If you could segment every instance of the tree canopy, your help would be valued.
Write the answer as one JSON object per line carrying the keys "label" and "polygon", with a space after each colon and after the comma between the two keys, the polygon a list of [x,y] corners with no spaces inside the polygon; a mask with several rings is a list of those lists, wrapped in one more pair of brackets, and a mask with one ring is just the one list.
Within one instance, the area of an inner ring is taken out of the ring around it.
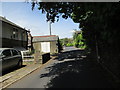
{"label": "tree canopy", "polygon": [[86,48],[85,39],[83,37],[82,31],[75,31],[73,34],[74,46],[78,48],[85,49]]}
{"label": "tree canopy", "polygon": [[[119,44],[116,42],[120,39],[118,37],[120,34],[119,35],[119,30],[120,22],[119,24],[120,18],[119,19],[120,9],[120,3],[113,3],[107,2],[101,3],[93,2],[89,3],[85,2],[84,3],[80,2],[33,2],[32,5],[32,9],[34,9],[34,6],[37,5],[40,7],[37,9],[41,10],[41,12],[46,14],[47,21],[52,21],[54,23],[55,21],[59,21],[59,18],[60,16],[64,18],[64,19],[71,18],[74,22],[79,23],[80,23],[80,28],[82,28],[83,32],[83,36],[86,40],[86,42],[89,46],[90,48],[95,47],[95,40],[99,42],[100,41],[100,43],[105,42],[107,46],[107,44],[115,43],[113,44],[115,45]],[[98,40],[99,38],[99,41]]]}
{"label": "tree canopy", "polygon": [[[47,21],[51,21],[54,23],[55,21],[59,21],[59,18],[60,16],[65,19],[70,18],[76,23],[80,23],[80,26],[78,27],[82,28],[83,38],[84,38],[87,45],[91,50],[91,52],[96,52],[96,47],[97,45],[98,53],[102,62],[106,63],[106,64],[109,68],[113,69],[114,73],[117,70],[120,65],[120,44],[119,45],[120,37],[120,16],[119,18],[120,12],[120,3],[118,2],[103,2],[105,3],[99,2],[90,2],[92,3],[84,2],[85,3],[81,2],[33,2],[32,4],[33,10],[35,5],[37,5],[40,7],[37,9],[41,10],[41,12],[46,14]],[[113,58],[114,56],[114,59],[110,59]],[[119,75],[120,77],[120,72]]]}

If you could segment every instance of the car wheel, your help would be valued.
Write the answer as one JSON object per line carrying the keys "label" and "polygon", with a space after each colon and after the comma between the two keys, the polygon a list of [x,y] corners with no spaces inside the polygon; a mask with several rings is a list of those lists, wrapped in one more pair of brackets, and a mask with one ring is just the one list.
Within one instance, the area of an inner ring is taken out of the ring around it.
{"label": "car wheel", "polygon": [[19,61],[17,67],[18,65],[18,68],[22,67],[22,60]]}

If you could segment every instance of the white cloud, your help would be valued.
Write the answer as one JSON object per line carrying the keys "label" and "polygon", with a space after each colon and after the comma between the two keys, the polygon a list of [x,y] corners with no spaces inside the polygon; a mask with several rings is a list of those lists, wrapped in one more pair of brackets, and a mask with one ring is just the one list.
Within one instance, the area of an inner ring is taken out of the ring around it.
{"label": "white cloud", "polygon": [[71,30],[70,33],[74,33],[75,31],[76,30]]}

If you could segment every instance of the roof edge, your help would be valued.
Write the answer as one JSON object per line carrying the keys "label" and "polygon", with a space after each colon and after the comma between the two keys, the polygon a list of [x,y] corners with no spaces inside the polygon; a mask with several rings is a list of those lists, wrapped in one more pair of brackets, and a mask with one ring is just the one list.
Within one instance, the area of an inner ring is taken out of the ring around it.
{"label": "roof edge", "polygon": [[59,37],[56,35],[46,35],[44,36],[33,36],[33,38],[38,38],[41,37],[39,38],[44,37]]}

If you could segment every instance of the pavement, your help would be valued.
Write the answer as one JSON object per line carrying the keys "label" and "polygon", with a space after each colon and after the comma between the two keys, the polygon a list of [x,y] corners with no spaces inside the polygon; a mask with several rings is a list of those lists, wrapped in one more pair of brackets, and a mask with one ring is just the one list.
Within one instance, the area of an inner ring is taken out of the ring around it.
{"label": "pavement", "polygon": [[49,60],[49,61],[44,64],[39,64],[41,63],[37,64],[32,64],[22,68],[9,73],[4,75],[0,77],[0,88],[2,89],[6,88],[10,85],[21,79],[26,76],[38,69],[39,69],[46,65],[50,62],[51,62],[51,60],[55,57],[51,57],[53,58]]}

